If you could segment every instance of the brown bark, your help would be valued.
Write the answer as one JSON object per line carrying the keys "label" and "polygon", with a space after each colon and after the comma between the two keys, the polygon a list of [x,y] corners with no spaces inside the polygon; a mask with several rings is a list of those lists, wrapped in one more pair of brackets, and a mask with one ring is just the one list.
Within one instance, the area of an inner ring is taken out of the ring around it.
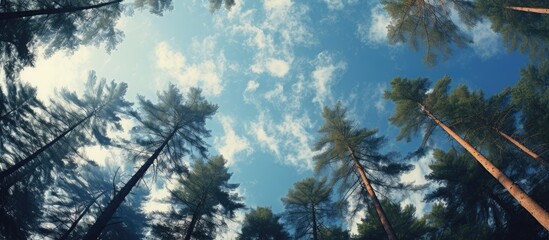
{"label": "brown bark", "polygon": [[103,7],[105,6],[122,2],[122,0],[116,0],[108,2],[94,5],[77,7],[68,7],[52,9],[45,9],[33,10],[14,12],[8,12],[0,13],[0,20],[8,20],[20,18],[36,16],[41,15],[50,15],[55,14],[70,13],[74,12]]}
{"label": "brown bark", "polygon": [[175,134],[178,129],[174,129],[170,134],[164,141],[147,160],[131,178],[113,198],[100,216],[96,220],[96,221],[88,230],[86,234],[83,239],[86,240],[96,240],[99,236],[104,228],[110,220],[118,208],[125,199],[125,198],[142,177],[143,177],[150,166],[151,166],[167,144]]}
{"label": "brown bark", "polygon": [[506,6],[507,9],[510,9],[518,11],[529,12],[543,14],[549,14],[549,9],[545,8],[537,8],[529,7],[511,6]]}
{"label": "brown bark", "polygon": [[350,146],[347,146],[349,152],[355,164],[355,166],[361,177],[367,191],[367,192],[373,203],[379,218],[388,236],[389,240],[396,240],[398,239],[388,219],[385,214],[381,205],[366,175],[362,166],[358,161],[356,156],[353,150]]}
{"label": "brown bark", "polygon": [[544,228],[549,230],[549,213],[538,204],[517,185],[498,168],[493,164],[483,155],[451,129],[434,116],[424,105],[418,103],[419,106],[426,114],[430,118],[436,123],[453,138],[473,156],[499,183],[518,201],[520,205],[528,211]]}
{"label": "brown bark", "polygon": [[533,151],[528,148],[521,143],[516,140],[510,136],[496,128],[493,129],[500,135],[513,144],[517,147],[522,151],[534,159],[545,165],[547,167],[549,167],[549,162],[548,162],[540,156]]}

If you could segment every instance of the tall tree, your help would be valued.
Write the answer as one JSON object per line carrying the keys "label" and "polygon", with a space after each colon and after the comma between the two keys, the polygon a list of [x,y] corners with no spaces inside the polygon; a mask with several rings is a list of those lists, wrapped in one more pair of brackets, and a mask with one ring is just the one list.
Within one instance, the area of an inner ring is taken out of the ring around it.
{"label": "tall tree", "polygon": [[289,240],[290,238],[289,234],[284,228],[284,227],[279,221],[280,217],[272,213],[271,209],[267,207],[257,207],[245,215],[244,221],[242,225],[241,233],[237,239],[240,240]]}
{"label": "tall tree", "polygon": [[549,151],[547,151],[549,144],[549,127],[546,122],[549,122],[549,61],[546,61],[536,67],[536,66],[531,65],[521,70],[521,79],[512,89],[512,100],[514,104],[520,112],[520,122],[529,138],[535,145],[539,146],[540,152],[544,152],[547,154],[541,156],[549,157]]}
{"label": "tall tree", "polygon": [[53,138],[44,145],[41,146],[29,155],[0,172],[0,181],[3,181],[5,178],[14,173],[35,159],[41,154],[56,144],[66,136],[75,130],[85,126],[89,127],[92,133],[99,143],[104,144],[109,144],[110,140],[107,136],[107,130],[110,128],[121,129],[119,113],[127,111],[132,104],[123,99],[127,89],[127,84],[123,83],[118,84],[113,81],[108,85],[105,78],[98,81],[94,71],[92,71],[89,76],[83,96],[79,97],[76,93],[63,90],[60,95],[68,103],[73,105],[54,103],[50,112],[52,119],[67,123],[68,126],[60,131],[52,132]]}
{"label": "tall tree", "polygon": [[[407,205],[403,208],[397,203],[393,203],[386,199],[382,199],[381,203],[387,214],[391,219],[396,230],[396,234],[399,239],[422,239],[429,229],[425,220],[420,220],[415,217],[415,207],[411,205]],[[375,216],[375,209],[370,206],[367,210],[368,212],[365,218],[362,219],[360,223],[358,223],[358,235],[356,239],[384,239],[385,233],[383,227],[379,222]]]}
{"label": "tall tree", "polygon": [[[482,147],[486,149],[494,148],[503,148],[502,139],[510,145],[514,145],[517,149],[546,166],[549,166],[549,162],[518,139],[519,135],[513,134],[516,130],[515,121],[516,110],[511,101],[510,90],[506,89],[499,93],[486,99],[484,97],[484,93],[480,90],[471,92],[465,85],[460,85],[453,90],[448,96],[443,98],[445,102],[441,102],[438,113],[446,118],[448,123],[470,143],[478,147]],[[440,89],[448,89],[450,82],[450,78],[445,78],[440,84]]]}
{"label": "tall tree", "polygon": [[452,45],[462,47],[473,41],[451,20],[451,14],[452,10],[458,13],[460,19],[465,25],[471,27],[479,21],[479,17],[475,12],[473,1],[459,0],[452,0],[448,1],[440,0],[435,1],[415,0],[384,0],[382,2],[391,19],[387,35],[389,43],[395,44],[400,43],[408,43],[413,50],[417,50],[422,45],[425,49],[424,63],[433,66],[437,61],[438,56],[443,55],[446,59],[451,53]]}
{"label": "tall tree", "polygon": [[214,239],[216,230],[226,225],[225,220],[234,218],[235,211],[244,207],[241,196],[234,192],[240,184],[228,183],[232,174],[228,172],[226,165],[226,160],[221,156],[216,156],[205,162],[196,159],[189,174],[181,175],[177,180],[177,184],[176,189],[170,191],[171,195],[166,202],[171,204],[171,210],[167,213],[159,213],[160,217],[157,223],[153,225],[153,234],[163,239]]}
{"label": "tall tree", "polygon": [[[435,126],[439,126],[471,154],[522,206],[543,226],[549,230],[549,213],[528,195],[503,172],[491,162],[480,152],[467,142],[432,113],[443,103],[439,97],[444,95],[446,91],[446,87],[442,84],[437,83],[431,93],[427,94],[429,87],[429,83],[427,79],[421,78],[414,80],[396,78],[391,81],[392,91],[385,91],[385,98],[389,99],[396,103],[396,109],[395,114],[388,120],[393,124],[400,128],[400,133],[397,139],[405,138],[409,139],[414,135],[423,127],[427,127],[430,133]],[[430,121],[437,125],[433,125]]]}
{"label": "tall tree", "polygon": [[136,142],[144,148],[143,154],[151,154],[125,185],[120,189],[87,232],[83,239],[94,240],[98,238],[102,230],[129,193],[144,176],[147,171],[155,162],[158,169],[170,171],[186,169],[182,157],[194,149],[198,150],[198,153],[205,157],[207,149],[207,145],[203,138],[210,136],[210,132],[205,127],[205,121],[216,113],[217,106],[206,101],[202,95],[200,89],[190,88],[186,101],[175,85],[170,85],[166,91],[158,94],[159,102],[155,104],[139,95],[140,113],[134,112],[133,115],[138,125],[132,129],[132,135]]}
{"label": "tall tree", "polygon": [[[444,203],[442,210],[433,210],[434,215],[429,217],[442,218],[441,222],[430,220],[433,238],[447,238],[451,236],[459,236],[459,238],[484,239],[535,239],[543,237],[543,227],[537,223],[506,194],[501,186],[476,162],[470,161],[472,157],[467,153],[451,148],[447,153],[440,150],[435,150],[433,155],[435,160],[429,167],[433,171],[426,177],[435,182],[437,187],[430,193],[426,195],[425,200]],[[531,174],[524,174],[512,159],[518,157],[513,153],[505,152],[497,163],[512,174],[514,178],[518,178],[538,188],[538,186],[547,184],[547,179],[530,179],[536,177]],[[489,158],[495,159],[500,152],[492,150]],[[539,198],[536,192],[530,191],[540,202],[545,203],[544,198]],[[545,236],[549,232],[545,231]]]}
{"label": "tall tree", "polygon": [[[506,0],[502,1],[494,0],[477,0],[475,3],[477,8],[477,12],[486,17],[490,20],[492,30],[500,34],[505,47],[512,51],[519,51],[528,55],[533,62],[545,61],[549,56],[549,46],[547,43],[549,39],[549,15],[522,11],[520,12],[507,6],[519,6],[524,5],[524,1],[516,0]],[[532,0],[527,2],[529,7],[542,8],[549,8],[547,1],[539,0]]]}
{"label": "tall tree", "polygon": [[311,177],[295,183],[293,189],[289,189],[287,195],[281,199],[285,208],[284,216],[287,222],[294,226],[295,232],[294,236],[296,239],[305,238],[309,239],[311,235],[313,240],[318,240],[322,226],[326,226],[325,222],[329,222],[335,218],[337,212],[335,204],[331,201],[331,186],[329,186],[325,177],[319,180]]}
{"label": "tall tree", "polygon": [[104,42],[106,50],[110,52],[122,39],[123,35],[121,31],[115,28],[116,23],[120,17],[123,10],[119,0],[110,1],[96,0],[68,0],[64,1],[46,0],[42,1],[15,0],[11,1],[3,1],[0,5],[0,50],[0,62],[8,79],[13,80],[24,67],[33,65],[39,46],[44,48],[47,57],[60,50],[72,52],[82,45],[98,45]]}
{"label": "tall tree", "polygon": [[[314,157],[317,173],[331,165],[335,165],[334,170],[330,173],[335,182],[341,182],[341,189],[352,189],[354,184],[361,180],[370,199],[375,207],[378,216],[386,232],[390,239],[397,239],[389,220],[385,214],[372,185],[376,185],[379,187],[387,187],[394,186],[402,172],[411,170],[413,166],[395,161],[395,156],[379,153],[379,149],[386,142],[385,138],[376,136],[378,130],[373,130],[365,128],[359,129],[355,127],[356,123],[346,118],[347,110],[338,103],[331,109],[325,106],[323,112],[324,124],[319,131],[322,135],[313,148],[321,153]],[[355,177],[360,176],[360,180]]]}

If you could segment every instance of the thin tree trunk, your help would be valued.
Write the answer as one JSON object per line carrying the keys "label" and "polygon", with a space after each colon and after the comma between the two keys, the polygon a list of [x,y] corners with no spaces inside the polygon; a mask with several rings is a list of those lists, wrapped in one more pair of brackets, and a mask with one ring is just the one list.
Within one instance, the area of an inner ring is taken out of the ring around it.
{"label": "thin tree trunk", "polygon": [[314,204],[312,206],[312,212],[313,228],[313,240],[318,240],[318,235],[317,231],[318,233],[317,225],[316,212]]}
{"label": "thin tree trunk", "polygon": [[497,179],[504,188],[518,201],[520,205],[528,211],[544,228],[549,230],[549,213],[546,211],[538,204],[517,185],[483,155],[467,142],[432,114],[425,106],[420,103],[418,103],[422,111],[424,111],[428,116],[470,153],[493,177]]}
{"label": "thin tree trunk", "polygon": [[398,239],[388,219],[385,214],[381,205],[366,175],[362,166],[358,161],[356,156],[353,150],[350,146],[347,146],[349,152],[355,164],[357,171],[359,172],[365,186],[368,194],[372,201],[382,224],[388,236],[389,240],[396,240]]}
{"label": "thin tree trunk", "polygon": [[513,144],[517,147],[522,151],[534,159],[545,165],[547,167],[549,167],[549,162],[548,162],[540,156],[533,151],[528,148],[510,136],[496,128],[493,128],[497,133]]}
{"label": "thin tree trunk", "polygon": [[103,7],[105,6],[122,2],[122,0],[116,0],[108,2],[94,5],[77,7],[69,7],[50,9],[45,9],[33,10],[14,12],[8,12],[0,13],[0,20],[8,20],[20,18],[36,16],[41,15],[48,15],[55,14],[70,13],[74,12]]}
{"label": "thin tree trunk", "polygon": [[193,215],[190,223],[188,229],[187,227],[186,234],[184,240],[190,240],[194,230],[195,226],[198,221],[199,218],[198,213],[198,208]]}
{"label": "thin tree trunk", "polygon": [[93,204],[96,203],[97,199],[103,195],[105,193],[103,192],[101,193],[91,201],[81,213],[78,217],[71,225],[69,229],[58,239],[63,240],[64,240],[68,238],[70,234],[77,226],[79,222],[87,213]]}
{"label": "thin tree trunk", "polygon": [[35,97],[32,97],[25,99],[21,104],[10,110],[6,113],[4,115],[0,116],[0,121],[1,121],[5,118],[6,118],[14,112],[18,111],[20,109],[27,104],[27,102],[34,98]]}
{"label": "thin tree trunk", "polygon": [[510,6],[506,6],[505,8],[514,10],[519,11],[528,12],[544,14],[549,14],[549,9],[545,8],[538,8],[528,7]]}
{"label": "thin tree trunk", "polygon": [[144,175],[160,154],[169,141],[174,136],[178,129],[175,129],[164,141],[147,160],[131,178],[113,198],[105,209],[90,228],[86,234],[83,238],[85,240],[96,240],[99,236],[104,228],[110,220],[118,208],[133,188]]}
{"label": "thin tree trunk", "polygon": [[29,156],[22,160],[18,162],[4,171],[0,172],[0,182],[4,181],[4,179],[27,164],[33,160],[39,155],[50,148],[51,147],[65,136],[72,131],[81,124],[83,123],[92,117],[95,113],[95,111],[94,111],[88,115],[75,124],[73,125],[47,144],[43,146]]}

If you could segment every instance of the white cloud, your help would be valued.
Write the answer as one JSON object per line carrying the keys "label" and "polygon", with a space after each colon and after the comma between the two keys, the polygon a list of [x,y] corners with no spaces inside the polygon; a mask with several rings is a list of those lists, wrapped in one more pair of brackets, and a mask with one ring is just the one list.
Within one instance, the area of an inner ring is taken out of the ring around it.
{"label": "white cloud", "polygon": [[265,0],[264,3],[264,7],[266,11],[270,11],[288,8],[292,6],[292,1],[290,0]]}
{"label": "white cloud", "polygon": [[328,101],[333,101],[333,98],[331,90],[332,85],[336,77],[336,72],[342,71],[346,69],[346,63],[342,61],[335,63],[331,56],[326,52],[321,52],[317,57],[315,61],[315,68],[312,73],[313,82],[312,87],[315,92],[315,96],[312,101],[318,103],[322,106]]}
{"label": "white cloud", "polygon": [[288,99],[284,96],[283,91],[284,93],[284,88],[282,84],[278,83],[277,82],[275,89],[274,89],[270,91],[266,92],[264,96],[266,100],[271,101],[276,100],[279,102],[284,102]]}
{"label": "white cloud", "polygon": [[267,68],[270,73],[274,76],[281,78],[285,76],[288,73],[289,69],[289,65],[286,61],[277,59],[269,59],[267,62]]}
{"label": "white cloud", "polygon": [[469,31],[473,38],[473,48],[476,54],[482,58],[487,59],[501,52],[500,36],[492,30],[490,26],[492,24],[488,20],[484,20],[479,23]]}
{"label": "white cloud", "polygon": [[[407,173],[402,175],[400,180],[404,183],[412,183],[419,185],[429,183],[425,177],[425,176],[432,172],[429,166],[433,161],[433,152],[431,149],[426,155],[417,160],[414,164],[414,169]],[[408,204],[410,204],[416,207],[416,216],[420,217],[424,215],[426,208],[426,204],[423,200],[425,193],[423,192],[413,192],[409,194],[409,195],[401,204],[402,207]]]}
{"label": "white cloud", "polygon": [[247,155],[251,154],[253,150],[250,146],[249,140],[242,136],[237,135],[234,129],[234,120],[227,116],[219,115],[218,118],[222,125],[224,132],[224,136],[214,138],[214,145],[217,146],[219,154],[222,154],[227,161],[229,166],[233,164],[238,160],[234,157],[239,153],[243,152]]}
{"label": "white cloud", "polygon": [[271,120],[265,112],[262,112],[256,121],[251,123],[249,128],[260,146],[266,147],[270,152],[274,153],[279,160],[288,165],[297,167],[300,170],[313,170],[313,164],[312,159],[315,154],[310,147],[313,140],[311,132],[314,126],[307,114],[300,117],[289,114],[285,114],[282,122],[277,123]]}
{"label": "white cloud", "polygon": [[56,89],[66,88],[72,91],[81,92],[88,77],[90,61],[91,62],[94,48],[89,47],[81,47],[72,56],[62,52],[58,52],[46,59],[41,52],[37,55],[39,56],[35,64],[35,67],[26,67],[21,73],[21,79],[37,87],[38,92],[37,94],[39,99],[46,100],[54,96],[55,90]]}
{"label": "white cloud", "polygon": [[220,94],[223,89],[221,78],[224,72],[225,64],[226,60],[223,53],[220,54],[216,61],[209,59],[203,61],[197,64],[192,64],[188,63],[186,57],[180,52],[174,51],[170,45],[166,42],[159,42],[155,49],[155,54],[156,66],[163,73],[177,80],[181,86],[185,88],[194,87],[201,87],[206,95],[212,95],[216,96]]}
{"label": "white cloud", "polygon": [[262,146],[266,147],[278,157],[280,154],[279,144],[279,140],[271,134],[267,133],[267,131],[272,132],[272,123],[265,118],[265,112],[261,112],[256,122],[251,122],[250,129],[253,135],[259,143]]}
{"label": "white cloud", "polygon": [[387,41],[387,34],[388,30],[387,27],[390,23],[390,18],[386,12],[381,4],[377,4],[376,6],[371,9],[370,19],[369,23],[359,23],[357,26],[357,34],[359,38],[363,43],[368,44],[372,44],[374,45],[384,43]]}
{"label": "white cloud", "polygon": [[[351,234],[355,235],[358,234],[358,228],[357,224],[360,223],[362,218],[366,217],[366,210],[361,210],[357,212],[355,213],[357,214],[347,214],[345,217],[345,221],[349,229]],[[355,210],[353,209],[356,209],[358,204],[360,200],[359,191],[354,191],[356,192],[351,193],[351,195],[348,199],[347,211],[351,212]]]}
{"label": "white cloud", "polygon": [[248,82],[246,88],[244,91],[245,92],[254,92],[258,88],[260,84],[257,81],[251,80],[249,81]]}

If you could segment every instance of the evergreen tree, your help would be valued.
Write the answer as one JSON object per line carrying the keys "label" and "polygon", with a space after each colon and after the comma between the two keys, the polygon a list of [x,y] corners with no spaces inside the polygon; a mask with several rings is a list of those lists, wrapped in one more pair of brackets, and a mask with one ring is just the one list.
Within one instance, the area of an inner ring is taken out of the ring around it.
{"label": "evergreen tree", "polygon": [[[547,59],[549,55],[549,46],[547,43],[549,39],[549,15],[522,11],[520,11],[509,7],[518,6],[523,6],[526,2],[518,0],[507,0],[503,1],[495,0],[477,0],[476,3],[478,12],[489,19],[491,23],[491,28],[496,32],[501,34],[504,45],[511,51],[519,50],[521,52],[529,55],[531,60],[535,62],[543,61]],[[548,8],[549,4],[545,1],[541,0],[532,0],[527,3],[528,7],[539,8]]]}
{"label": "evergreen tree", "polygon": [[153,226],[153,234],[162,239],[206,239],[215,239],[216,229],[222,228],[226,225],[225,220],[234,218],[234,212],[239,209],[244,208],[244,204],[241,202],[242,198],[233,191],[240,185],[229,183],[230,178],[232,174],[228,172],[226,165],[226,160],[221,156],[216,156],[205,162],[196,159],[189,174],[181,175],[177,180],[177,184],[176,189],[170,191],[171,195],[166,202],[171,204],[171,210],[167,213],[158,213]]}
{"label": "evergreen tree", "polygon": [[[422,239],[429,229],[425,221],[426,220],[418,220],[415,216],[415,207],[411,205],[407,205],[402,209],[399,204],[393,203],[386,199],[382,199],[381,203],[388,216],[391,220],[396,232],[397,237],[400,239]],[[361,220],[361,223],[358,223],[358,235],[356,239],[385,239],[385,232],[383,227],[375,216],[375,209],[369,206],[366,217]]]}
{"label": "evergreen tree", "polygon": [[325,106],[323,112],[324,124],[319,131],[322,135],[315,145],[314,149],[322,152],[314,157],[317,173],[331,165],[335,165],[335,169],[330,173],[334,183],[339,182],[342,192],[353,189],[353,185],[361,180],[364,185],[367,194],[375,207],[378,216],[390,240],[397,238],[387,216],[385,214],[372,185],[380,187],[402,187],[396,184],[401,173],[411,170],[412,166],[394,161],[395,156],[379,153],[379,149],[385,142],[385,138],[376,136],[377,130],[365,129],[357,129],[356,124],[352,121],[347,119],[346,114],[347,110],[339,103],[332,109]]}
{"label": "evergreen tree", "polygon": [[424,58],[424,62],[429,65],[434,65],[437,61],[438,56],[441,55],[446,58],[451,54],[452,45],[462,47],[473,41],[452,21],[450,13],[452,10],[457,12],[461,20],[465,25],[470,27],[475,25],[479,21],[479,17],[474,10],[474,3],[470,1],[458,0],[443,1],[407,0],[384,0],[382,3],[387,11],[391,19],[387,35],[389,43],[395,44],[400,43],[408,43],[413,50],[417,50],[422,45],[425,49],[426,53]]}
{"label": "evergreen tree", "polygon": [[242,227],[240,236],[236,239],[241,240],[289,240],[290,238],[289,234],[284,228],[284,227],[279,221],[280,217],[272,213],[272,209],[265,207],[257,207],[256,209],[252,209],[249,213],[246,214]]}
{"label": "evergreen tree", "polygon": [[113,81],[108,85],[105,79],[98,81],[95,72],[91,72],[89,76],[83,96],[79,97],[76,93],[63,90],[60,95],[67,104],[58,103],[54,101],[49,111],[52,122],[67,124],[65,128],[58,126],[52,132],[53,138],[27,156],[0,172],[0,181],[4,181],[9,176],[28,164],[72,132],[85,126],[90,128],[92,134],[99,143],[108,145],[111,141],[107,136],[107,130],[110,128],[121,130],[119,113],[127,111],[131,104],[123,99],[128,85],[124,83],[118,84]]}
{"label": "evergreen tree", "polygon": [[549,151],[546,150],[549,145],[549,127],[546,122],[549,122],[549,60],[537,67],[532,65],[528,66],[521,71],[521,79],[512,89],[512,100],[514,104],[520,112],[520,122],[528,138],[539,150],[536,152],[546,153],[545,155],[541,154],[541,157],[546,159],[549,158]]}
{"label": "evergreen tree", "polygon": [[[549,229],[549,213],[545,210],[516,184],[501,170],[492,163],[481,153],[461,137],[438,118],[431,112],[438,110],[444,103],[443,99],[447,90],[447,85],[442,81],[438,81],[431,93],[427,94],[429,83],[427,79],[420,78],[413,80],[395,78],[391,83],[392,91],[386,91],[385,98],[389,99],[396,103],[396,113],[388,120],[401,129],[398,139],[406,138],[410,139],[413,134],[414,136],[421,127],[427,127],[429,133],[435,126],[439,126],[471,154],[527,211],[541,224],[547,229]],[[430,120],[436,124],[430,123]]]}
{"label": "evergreen tree", "polygon": [[186,100],[174,85],[170,85],[167,91],[158,94],[159,102],[155,104],[139,95],[140,113],[134,112],[133,116],[139,124],[132,129],[132,135],[136,142],[143,147],[142,155],[146,156],[150,155],[147,159],[124,186],[119,190],[83,238],[96,240],[115,212],[130,192],[144,176],[148,169],[155,163],[157,168],[169,172],[180,171],[185,168],[182,157],[195,148],[202,157],[206,155],[207,145],[203,138],[211,135],[205,127],[205,121],[217,112],[217,106],[210,103],[203,98],[199,89],[191,88]]}
{"label": "evergreen tree", "polygon": [[317,181],[315,178],[307,178],[301,181],[294,183],[294,189],[289,189],[286,196],[282,198],[285,209],[284,215],[287,222],[294,226],[295,232],[294,236],[296,239],[303,238],[310,239],[309,235],[315,240],[320,239],[320,229],[336,217],[336,206],[331,200],[331,187],[327,184],[327,180],[325,177]]}
{"label": "evergreen tree", "polygon": [[122,39],[123,33],[114,27],[122,12],[121,0],[110,1],[96,0],[71,0],[61,1],[49,0],[39,1],[17,0],[3,1],[0,5],[0,62],[8,79],[13,80],[24,67],[33,65],[39,45],[45,48],[46,57],[60,50],[72,52],[82,45],[98,45],[104,42],[106,50],[110,52]]}

